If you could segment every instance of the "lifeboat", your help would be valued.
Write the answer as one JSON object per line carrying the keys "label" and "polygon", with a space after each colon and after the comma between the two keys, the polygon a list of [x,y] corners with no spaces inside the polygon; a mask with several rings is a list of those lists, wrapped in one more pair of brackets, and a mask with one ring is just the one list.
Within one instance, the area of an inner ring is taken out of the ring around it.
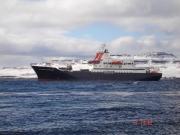
{"label": "lifeboat", "polygon": [[116,65],[120,65],[124,63],[121,61],[112,61],[111,64]]}

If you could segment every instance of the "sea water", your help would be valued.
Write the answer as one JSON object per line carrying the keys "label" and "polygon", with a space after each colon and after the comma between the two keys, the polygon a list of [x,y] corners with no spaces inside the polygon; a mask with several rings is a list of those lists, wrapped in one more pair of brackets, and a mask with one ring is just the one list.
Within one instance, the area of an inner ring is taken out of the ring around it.
{"label": "sea water", "polygon": [[85,134],[92,135],[100,135],[104,134],[117,135],[132,135],[136,134],[138,135],[142,134],[149,135],[176,135],[180,134],[180,79],[163,79],[159,81],[150,81],[146,82],[142,81],[133,82],[129,81],[128,82],[110,81],[39,81],[36,79],[24,79],[2,78],[0,81],[0,135],[35,135],[33,134],[42,135],[81,135]]}

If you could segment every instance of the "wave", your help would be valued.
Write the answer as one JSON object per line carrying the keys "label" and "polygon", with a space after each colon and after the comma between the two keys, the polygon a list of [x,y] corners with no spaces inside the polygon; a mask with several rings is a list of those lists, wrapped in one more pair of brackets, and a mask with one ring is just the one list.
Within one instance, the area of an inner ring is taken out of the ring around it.
{"label": "wave", "polygon": [[14,67],[12,68],[1,68],[0,71],[0,78],[37,78],[36,74],[35,73],[32,68],[27,67],[27,68],[18,67]]}
{"label": "wave", "polygon": [[165,78],[180,78],[180,67],[173,66],[169,66],[166,68],[161,68],[160,70],[162,73],[162,77]]}

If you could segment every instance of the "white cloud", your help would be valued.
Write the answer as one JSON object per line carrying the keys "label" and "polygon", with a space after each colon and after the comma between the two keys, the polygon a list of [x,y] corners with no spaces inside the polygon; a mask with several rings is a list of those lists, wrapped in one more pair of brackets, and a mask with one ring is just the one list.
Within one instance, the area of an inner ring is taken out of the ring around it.
{"label": "white cloud", "polygon": [[[0,51],[1,55],[27,55],[34,56],[39,55],[43,56],[58,55],[80,55],[91,54],[99,47],[101,43],[95,40],[89,39],[80,39],[65,36],[65,33],[74,28],[97,22],[107,22],[122,27],[127,30],[136,32],[137,31],[143,32],[142,37],[120,37],[110,42],[110,49],[115,53],[121,52],[136,53],[140,51],[161,50],[170,51],[177,54],[180,50],[179,41],[180,31],[179,27],[180,17],[180,0],[75,0],[77,1],[71,0],[0,0]],[[160,37],[155,37],[158,35],[164,35]],[[5,60],[2,56],[1,61]]]}
{"label": "white cloud", "polygon": [[146,52],[160,51],[173,52],[177,55],[179,55],[179,47],[178,45],[180,40],[170,39],[159,39],[152,35],[147,35],[149,36],[143,36],[138,38],[130,37],[121,37],[111,42],[110,47],[114,49],[112,51],[116,53],[123,53],[134,54]]}

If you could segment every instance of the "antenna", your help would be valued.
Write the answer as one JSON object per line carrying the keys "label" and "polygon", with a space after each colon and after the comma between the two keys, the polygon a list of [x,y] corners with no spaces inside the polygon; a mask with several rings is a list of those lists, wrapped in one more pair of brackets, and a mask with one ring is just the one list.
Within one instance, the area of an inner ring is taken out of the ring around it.
{"label": "antenna", "polygon": [[103,51],[105,50],[106,46],[106,45],[105,43],[101,45],[101,47],[100,51],[104,52]]}

